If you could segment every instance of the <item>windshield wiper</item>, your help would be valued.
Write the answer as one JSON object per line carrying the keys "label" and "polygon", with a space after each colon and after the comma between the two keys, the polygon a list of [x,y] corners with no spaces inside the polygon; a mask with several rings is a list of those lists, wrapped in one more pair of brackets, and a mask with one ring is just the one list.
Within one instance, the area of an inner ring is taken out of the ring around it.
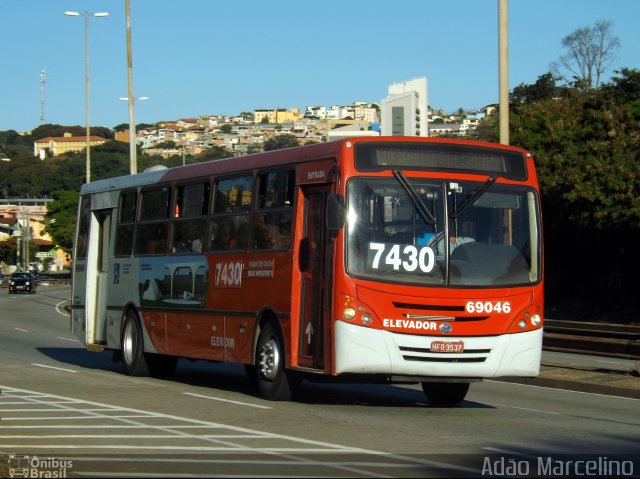
{"label": "windshield wiper", "polygon": [[494,184],[498,177],[489,177],[487,181],[482,185],[471,192],[459,206],[449,215],[451,218],[455,218],[459,216],[462,212],[465,209],[471,204],[477,200],[488,188]]}
{"label": "windshield wiper", "polygon": [[392,172],[400,184],[405,190],[412,201],[415,207],[423,219],[429,224],[434,225],[436,224],[436,220],[432,213],[428,210],[420,198],[418,194],[401,171],[396,170]]}

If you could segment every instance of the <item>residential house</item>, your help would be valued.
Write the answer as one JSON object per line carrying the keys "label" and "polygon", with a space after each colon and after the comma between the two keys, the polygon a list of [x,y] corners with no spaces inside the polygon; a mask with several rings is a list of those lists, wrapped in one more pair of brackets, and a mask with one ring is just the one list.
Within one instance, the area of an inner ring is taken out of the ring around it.
{"label": "residential house", "polygon": [[[63,137],[49,137],[40,139],[34,142],[34,156],[38,157],[42,160],[50,156],[58,156],[68,152],[77,152],[86,150],[87,144],[87,136],[72,136],[71,133],[65,133]],[[89,143],[90,147],[96,146],[104,144],[107,140],[98,136],[89,136]]]}
{"label": "residential house", "polygon": [[267,118],[267,122],[270,124],[278,124],[295,122],[303,117],[301,110],[297,108],[292,108],[288,111],[282,107],[270,110],[265,109],[255,110],[254,113],[254,123],[262,123],[264,118]]}

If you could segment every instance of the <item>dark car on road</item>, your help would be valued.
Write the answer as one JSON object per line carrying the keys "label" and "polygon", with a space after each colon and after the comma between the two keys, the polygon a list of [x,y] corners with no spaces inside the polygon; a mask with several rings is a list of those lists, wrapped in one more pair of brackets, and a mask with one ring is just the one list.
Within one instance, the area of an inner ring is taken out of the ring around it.
{"label": "dark car on road", "polygon": [[16,272],[11,275],[9,286],[9,293],[25,292],[30,293],[35,293],[38,283],[36,276],[29,272]]}

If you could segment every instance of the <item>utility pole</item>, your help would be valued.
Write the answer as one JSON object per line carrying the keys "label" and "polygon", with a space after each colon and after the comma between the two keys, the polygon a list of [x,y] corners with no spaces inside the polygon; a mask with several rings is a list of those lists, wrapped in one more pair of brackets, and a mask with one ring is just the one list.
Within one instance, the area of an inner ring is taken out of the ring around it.
{"label": "utility pole", "polygon": [[45,90],[46,76],[46,72],[43,68],[40,73],[41,87],[41,108],[40,125],[44,125],[45,123]]}
{"label": "utility pole", "polygon": [[509,98],[508,75],[508,0],[498,0],[499,34],[499,126],[500,144],[509,145]]}
{"label": "utility pole", "polygon": [[129,134],[130,162],[130,174],[132,175],[137,174],[137,141],[135,120],[134,105],[133,83],[132,64],[131,28],[130,9],[130,0],[125,0],[126,32],[127,56],[128,86],[129,118]]}

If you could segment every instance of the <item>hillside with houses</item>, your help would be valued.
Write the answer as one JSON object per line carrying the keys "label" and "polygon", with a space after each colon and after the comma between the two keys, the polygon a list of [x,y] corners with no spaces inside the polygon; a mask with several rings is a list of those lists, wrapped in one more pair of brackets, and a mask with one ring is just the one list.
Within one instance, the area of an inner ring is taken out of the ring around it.
{"label": "hillside with houses", "polygon": [[[376,136],[381,134],[380,107],[378,103],[356,102],[350,105],[336,106],[310,106],[303,110],[296,108],[259,109],[234,116],[221,114],[203,115],[196,118],[182,118],[175,120],[160,121],[153,125],[145,125],[136,131],[136,141],[144,153],[168,158],[177,155],[197,155],[213,147],[221,147],[237,156],[261,151],[266,141],[281,135],[289,135],[297,139],[299,144],[327,141],[350,136]],[[431,137],[471,137],[482,120],[490,116],[496,109],[494,104],[477,111],[465,111],[461,109],[455,113],[447,114],[442,110],[428,110],[428,130]],[[86,137],[67,134],[57,138],[49,137],[34,141],[34,155],[42,159],[59,155],[71,151],[83,151],[86,145]],[[115,141],[129,142],[130,135],[126,125],[116,126]],[[108,139],[93,135],[89,138],[92,147],[105,143]]]}

